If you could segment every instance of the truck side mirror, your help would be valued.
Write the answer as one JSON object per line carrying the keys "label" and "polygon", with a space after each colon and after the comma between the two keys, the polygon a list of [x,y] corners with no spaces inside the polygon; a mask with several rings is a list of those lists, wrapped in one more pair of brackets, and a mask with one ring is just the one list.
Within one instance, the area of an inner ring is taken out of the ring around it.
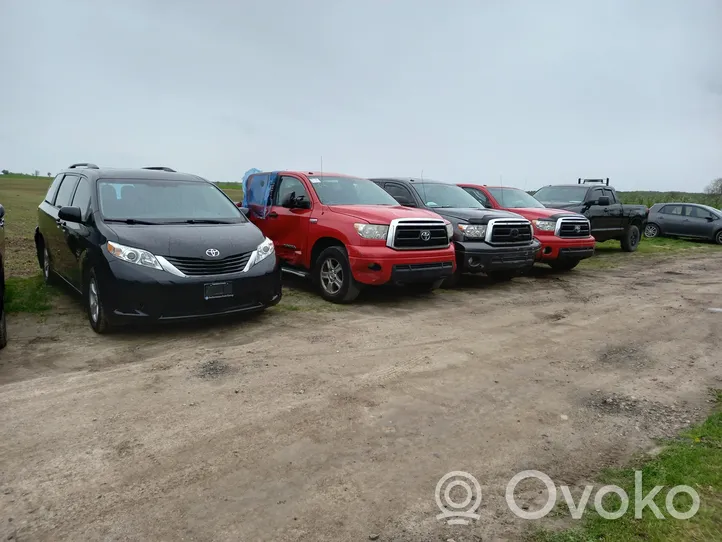
{"label": "truck side mirror", "polygon": [[610,205],[611,202],[609,197],[607,196],[600,196],[597,201],[597,205],[602,206],[606,206]]}

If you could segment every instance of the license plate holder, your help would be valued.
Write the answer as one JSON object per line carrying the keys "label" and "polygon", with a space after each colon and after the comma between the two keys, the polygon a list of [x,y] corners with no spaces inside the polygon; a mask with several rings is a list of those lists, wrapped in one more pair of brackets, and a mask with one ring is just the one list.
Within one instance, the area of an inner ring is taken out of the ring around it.
{"label": "license plate holder", "polygon": [[215,282],[213,283],[208,283],[204,284],[204,299],[206,300],[232,297],[233,293],[232,282]]}

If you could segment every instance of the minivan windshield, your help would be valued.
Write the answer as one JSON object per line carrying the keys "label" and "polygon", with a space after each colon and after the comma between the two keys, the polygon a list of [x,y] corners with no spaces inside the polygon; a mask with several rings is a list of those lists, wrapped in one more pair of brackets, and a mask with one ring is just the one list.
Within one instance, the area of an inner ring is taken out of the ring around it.
{"label": "minivan windshield", "polygon": [[324,176],[312,176],[308,177],[320,201],[326,205],[399,205],[397,201],[384,190],[368,179],[349,177]]}
{"label": "minivan windshield", "polygon": [[447,184],[425,183],[419,183],[413,185],[417,193],[422,199],[427,207],[432,208],[471,208],[484,209],[483,205],[463,189],[455,185]]}
{"label": "minivan windshield", "polygon": [[502,208],[544,208],[544,205],[534,197],[522,190],[514,188],[491,187],[487,187],[487,189]]}
{"label": "minivan windshield", "polygon": [[543,203],[553,202],[564,203],[579,203],[583,202],[585,196],[589,186],[579,186],[550,186],[544,187],[537,191],[534,196],[537,200]]}
{"label": "minivan windshield", "polygon": [[127,179],[102,179],[97,182],[101,216],[108,221],[122,221],[157,224],[170,223],[238,223],[247,221],[241,212],[218,188],[207,182],[175,180]]}

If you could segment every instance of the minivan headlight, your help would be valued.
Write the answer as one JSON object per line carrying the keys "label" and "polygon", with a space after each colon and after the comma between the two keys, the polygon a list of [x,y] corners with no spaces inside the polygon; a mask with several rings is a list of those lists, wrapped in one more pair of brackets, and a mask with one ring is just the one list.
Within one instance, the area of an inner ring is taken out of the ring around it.
{"label": "minivan headlight", "polygon": [[106,248],[109,253],[115,257],[124,261],[135,264],[151,268],[162,270],[162,267],[154,255],[146,250],[130,247],[114,242],[107,241]]}
{"label": "minivan headlight", "polygon": [[389,225],[355,223],[354,226],[359,236],[365,239],[369,239],[386,240],[389,229]]}
{"label": "minivan headlight", "polygon": [[254,260],[254,265],[259,263],[271,255],[275,252],[274,244],[272,240],[266,237],[262,243],[255,249]]}

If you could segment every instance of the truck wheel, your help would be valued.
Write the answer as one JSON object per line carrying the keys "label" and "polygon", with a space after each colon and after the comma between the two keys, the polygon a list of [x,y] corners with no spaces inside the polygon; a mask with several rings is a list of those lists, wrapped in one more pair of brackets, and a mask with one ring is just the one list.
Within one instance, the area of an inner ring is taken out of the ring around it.
{"label": "truck wheel", "polygon": [[415,293],[428,293],[439,288],[441,286],[445,279],[441,279],[431,282],[413,283],[408,285],[409,290]]}
{"label": "truck wheel", "polygon": [[511,281],[514,277],[518,276],[519,272],[515,270],[505,270],[501,271],[496,271],[488,272],[487,275],[493,280],[498,282]]}
{"label": "truck wheel", "polygon": [[88,275],[87,282],[85,288],[85,296],[87,313],[89,322],[92,328],[96,333],[101,334],[107,333],[110,329],[109,323],[106,317],[106,313],[101,300],[100,290],[95,272],[92,268]]}
{"label": "truck wheel", "polygon": [[573,269],[579,264],[580,260],[559,260],[555,261],[551,261],[547,263],[553,270],[558,271],[568,271]]}
{"label": "truck wheel", "polygon": [[623,251],[628,252],[632,252],[637,250],[640,239],[640,232],[638,226],[632,223],[625,231],[623,237],[621,241],[621,247]]}
{"label": "truck wheel", "polygon": [[321,296],[328,301],[336,303],[348,303],[356,299],[360,292],[360,287],[353,277],[345,248],[337,246],[332,246],[322,251],[315,264],[314,275],[314,281],[319,287]]}
{"label": "truck wheel", "polygon": [[647,238],[654,238],[660,235],[660,231],[659,227],[655,224],[646,224],[644,232],[644,236]]}

